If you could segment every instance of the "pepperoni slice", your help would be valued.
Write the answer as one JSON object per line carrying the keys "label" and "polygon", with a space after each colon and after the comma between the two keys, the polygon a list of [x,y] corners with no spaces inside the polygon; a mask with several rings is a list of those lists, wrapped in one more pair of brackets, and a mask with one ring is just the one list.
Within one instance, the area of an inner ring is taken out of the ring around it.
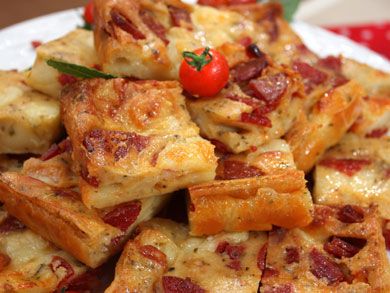
{"label": "pepperoni slice", "polygon": [[141,210],[142,206],[139,201],[131,201],[133,202],[124,203],[117,206],[103,217],[103,221],[108,224],[120,229],[125,232],[128,228],[131,225],[135,222]]}
{"label": "pepperoni slice", "polygon": [[236,271],[238,271],[242,269],[240,260],[234,260],[230,261],[227,265],[226,263],[226,267],[227,267]]}
{"label": "pepperoni slice", "polygon": [[61,154],[65,152],[69,152],[72,150],[72,146],[69,138],[68,138],[58,143],[60,144],[54,144],[43,154],[42,154],[40,158],[42,161],[46,161]]}
{"label": "pepperoni slice", "polygon": [[215,252],[216,252],[220,254],[224,253],[226,249],[226,247],[230,244],[227,241],[223,241],[219,243],[216,248]]}
{"label": "pepperoni slice", "polygon": [[367,134],[366,135],[367,138],[380,138],[384,136],[388,131],[388,128],[384,127],[382,128],[377,128],[372,130],[372,131]]}
{"label": "pepperoni slice", "polygon": [[329,56],[319,60],[318,63],[319,65],[336,72],[340,72],[341,70],[342,62],[341,64],[341,59],[338,57],[333,56]]}
{"label": "pepperoni slice", "polygon": [[264,293],[294,293],[295,291],[294,286],[291,284],[281,284],[283,285],[266,286]]}
{"label": "pepperoni slice", "polygon": [[239,161],[233,160],[226,160],[222,163],[223,165],[222,170],[224,171],[217,170],[217,179],[222,180],[228,180],[246,178],[255,177],[264,175],[264,173],[259,169],[253,166],[249,166],[247,163]]}
{"label": "pepperoni slice", "polygon": [[222,253],[226,253],[232,261],[240,258],[243,254],[245,250],[245,247],[242,245],[232,245],[227,242],[227,241],[223,241],[219,243],[216,249],[216,252],[222,254]]}
{"label": "pepperoni slice", "polygon": [[240,258],[244,254],[245,248],[244,246],[240,245],[230,245],[230,244],[226,247],[225,251],[231,260],[236,260]]}
{"label": "pepperoni slice", "polygon": [[71,280],[67,287],[66,293],[70,293],[71,291],[76,292],[95,292],[92,290],[98,287],[100,283],[99,276],[101,268],[99,268],[94,270],[90,270]]}
{"label": "pepperoni slice", "polygon": [[366,166],[371,164],[371,161],[366,159],[352,159],[326,158],[319,162],[319,165],[334,169],[340,172],[345,174],[350,177],[354,175],[361,170]]}
{"label": "pepperoni slice", "polygon": [[300,259],[300,255],[299,251],[297,247],[287,247],[285,250],[285,260],[287,264],[298,263],[299,263]]}
{"label": "pepperoni slice", "polygon": [[100,183],[99,179],[96,177],[90,175],[88,170],[85,168],[81,168],[80,173],[81,178],[90,185],[95,188],[99,187]]}
{"label": "pepperoni slice", "polygon": [[78,79],[76,77],[66,74],[63,73],[58,76],[58,82],[62,85],[60,86],[65,86],[77,82]]}
{"label": "pepperoni slice", "polygon": [[231,100],[240,102],[248,105],[254,108],[258,108],[262,106],[262,103],[257,99],[249,97],[244,97],[236,95],[235,95],[230,94],[225,97]]}
{"label": "pepperoni slice", "polygon": [[89,153],[93,152],[97,150],[102,150],[109,153],[112,153],[115,161],[117,161],[125,157],[131,149],[135,149],[138,152],[142,151],[143,149],[147,147],[150,141],[150,137],[139,135],[133,132],[115,131],[106,130],[98,129],[94,129],[89,132],[85,137],[83,141],[83,145]]}
{"label": "pepperoni slice", "polygon": [[67,286],[67,285],[74,275],[75,273],[73,268],[66,260],[59,256],[53,256],[50,266],[51,270],[55,273],[59,270],[65,270],[66,274],[65,275],[57,285],[57,289],[61,289]]}
{"label": "pepperoni slice", "polygon": [[138,29],[132,22],[123,15],[117,11],[113,10],[111,12],[111,18],[114,24],[120,28],[124,31],[130,34],[135,40],[139,40],[146,39],[145,35],[140,31]]}
{"label": "pepperoni slice", "polygon": [[25,225],[13,216],[8,216],[0,225],[0,233],[5,233],[19,231],[25,229]]}
{"label": "pepperoni slice", "polygon": [[170,5],[168,5],[168,7],[172,22],[174,26],[180,27],[182,22],[191,23],[192,23],[191,20],[189,12],[186,10],[185,9]]}
{"label": "pepperoni slice", "polygon": [[241,116],[241,121],[245,123],[248,123],[264,127],[270,128],[272,127],[272,123],[270,119],[264,115],[262,110],[259,108],[257,108],[250,113],[242,113]]}
{"label": "pepperoni slice", "polygon": [[262,277],[263,278],[270,278],[275,276],[275,277],[279,275],[279,271],[275,269],[270,267],[266,267],[263,272]]}
{"label": "pepperoni slice", "polygon": [[360,223],[364,221],[364,211],[361,207],[353,205],[346,205],[339,209],[339,210],[337,214],[337,217],[341,222],[346,223]]}
{"label": "pepperoni slice", "polygon": [[166,255],[158,249],[155,247],[151,245],[144,245],[139,248],[139,252],[145,257],[159,264],[164,267],[166,267],[167,263]]}
{"label": "pepperoni slice", "polygon": [[261,272],[262,271],[265,269],[266,263],[266,258],[268,243],[265,243],[260,249],[257,256],[257,266]]}
{"label": "pepperoni slice", "polygon": [[264,56],[263,58],[259,58],[248,60],[250,61],[240,63],[234,67],[231,71],[232,76],[235,81],[238,82],[243,82],[257,77],[261,75],[262,70],[266,67],[267,67],[268,63]]}
{"label": "pepperoni slice", "polygon": [[0,272],[1,272],[10,264],[11,260],[9,256],[3,253],[0,253]]}
{"label": "pepperoni slice", "polygon": [[333,284],[338,283],[344,281],[344,275],[339,266],[329,258],[325,256],[315,248],[310,252],[310,262],[311,260],[310,268],[310,272],[319,279],[323,278],[327,279],[329,284]]}
{"label": "pepperoni slice", "polygon": [[170,43],[166,37],[166,30],[164,26],[156,20],[156,19],[151,13],[151,12],[145,10],[141,10],[140,12],[140,16],[145,24],[147,25],[150,30],[166,44]]}
{"label": "pepperoni slice", "polygon": [[348,258],[352,257],[358,253],[365,245],[367,241],[364,239],[353,238],[349,238],[343,237],[345,238],[337,237],[331,237],[324,245],[324,250],[328,253],[332,255],[337,258],[347,257]]}
{"label": "pepperoni slice", "polygon": [[171,276],[163,276],[162,279],[163,288],[165,293],[203,293],[207,292],[198,285],[192,282],[190,278],[185,278],[185,279],[177,277]]}
{"label": "pepperoni slice", "polygon": [[288,83],[287,77],[282,73],[277,74],[273,75],[254,80],[250,80],[249,87],[253,92],[253,96],[265,102],[267,106],[269,112],[273,111],[280,104],[281,98],[284,93],[287,89]]}
{"label": "pepperoni slice", "polygon": [[232,152],[230,152],[228,147],[223,143],[215,139],[211,139],[210,142],[215,146],[215,150],[220,153],[223,154],[229,154]]}
{"label": "pepperoni slice", "polygon": [[305,87],[305,91],[306,93],[310,93],[314,87],[315,86],[322,84],[327,79],[328,75],[324,72],[318,70],[305,62],[295,61],[292,68],[299,73],[300,73],[304,80]]}

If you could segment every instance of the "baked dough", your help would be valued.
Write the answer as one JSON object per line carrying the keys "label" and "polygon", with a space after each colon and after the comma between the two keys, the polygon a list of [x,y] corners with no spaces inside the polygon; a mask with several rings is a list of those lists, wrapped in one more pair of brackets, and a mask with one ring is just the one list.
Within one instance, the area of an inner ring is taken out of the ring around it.
{"label": "baked dough", "polygon": [[360,137],[354,134],[347,134],[337,145],[326,152],[316,166],[314,176],[314,190],[313,195],[316,203],[331,205],[354,204],[367,207],[373,204],[377,204],[380,214],[383,218],[390,219],[390,182],[389,178],[390,162],[390,137],[376,138],[368,138]]}
{"label": "baked dough", "polygon": [[39,154],[44,152],[54,141],[59,135],[61,131],[59,101],[32,89],[26,85],[26,79],[24,73],[13,71],[0,71],[0,154],[13,154],[30,153]]}
{"label": "baked dough", "polygon": [[261,282],[262,286],[260,292],[388,292],[390,288],[390,267],[386,253],[384,240],[381,231],[381,223],[376,208],[372,206],[364,209],[356,206],[344,206],[332,207],[316,205],[315,210],[315,216],[313,222],[305,228],[287,230],[283,229],[276,229],[269,233],[266,265]]}
{"label": "baked dough", "polygon": [[31,69],[27,74],[27,83],[33,88],[39,91],[56,98],[60,97],[60,92],[63,86],[67,84],[67,79],[65,77],[61,82],[61,74],[55,69],[47,65],[47,61],[51,59],[80,65],[88,67],[95,67],[100,64],[94,47],[93,38],[93,32],[80,28],[70,32],[61,38],[43,44],[36,48],[36,59]]}
{"label": "baked dough", "polygon": [[195,184],[214,179],[216,164],[213,145],[199,136],[199,130],[189,117],[178,82],[141,81],[134,82],[124,79],[101,80],[94,79],[84,81],[67,88],[62,97],[62,117],[73,147],[73,161],[77,170],[81,176],[79,183],[83,202],[89,207],[102,208],[141,198],[162,195]]}
{"label": "baked dough", "polygon": [[44,239],[27,228],[20,222],[8,214],[3,207],[0,210],[0,258],[1,262],[0,269],[0,292],[41,292],[50,293],[65,287],[74,280],[82,276],[88,269],[86,266],[80,263],[67,253],[59,249]]}
{"label": "baked dough", "polygon": [[223,233],[205,238],[192,237],[188,235],[188,230],[185,226],[168,220],[156,219],[140,225],[140,234],[133,240],[128,242],[117,264],[115,278],[112,284],[106,291],[107,293],[120,292],[167,292],[169,288],[182,286],[190,292],[256,292],[258,287],[262,272],[258,265],[258,260],[262,261],[263,257],[262,250],[266,241],[266,234],[261,232]]}

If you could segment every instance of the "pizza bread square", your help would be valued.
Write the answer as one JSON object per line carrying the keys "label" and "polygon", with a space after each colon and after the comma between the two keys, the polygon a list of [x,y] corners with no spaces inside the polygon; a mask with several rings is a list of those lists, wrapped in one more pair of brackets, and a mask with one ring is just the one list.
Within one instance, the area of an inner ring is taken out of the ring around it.
{"label": "pizza bread square", "polygon": [[20,154],[25,153],[42,154],[57,139],[61,131],[60,114],[59,102],[53,98],[34,90],[26,84],[25,73],[13,71],[0,71],[0,154]]}
{"label": "pizza bread square", "polygon": [[199,136],[199,130],[189,117],[179,84],[175,82],[141,81],[131,81],[124,79],[113,79],[109,80],[94,79],[72,84],[62,96],[62,117],[73,147],[73,160],[74,166],[81,178],[79,184],[83,201],[89,207],[102,208],[141,198],[161,195],[198,183],[214,179],[216,164],[213,145]]}
{"label": "pizza bread square", "polygon": [[56,98],[60,96],[61,89],[66,85],[73,82],[78,79],[59,72],[47,64],[47,61],[51,59],[58,61],[66,62],[88,67],[95,67],[99,66],[99,61],[94,46],[92,32],[84,29],[78,28],[55,40],[43,44],[36,48],[36,59],[31,69],[27,74],[27,78],[26,82],[33,88],[39,91]]}
{"label": "pizza bread square", "polygon": [[288,230],[279,228],[275,228],[269,235],[266,256],[266,264],[261,282],[262,286],[260,292],[285,292],[387,292],[390,288],[390,267],[385,248],[384,240],[382,235],[381,222],[375,206],[364,208],[355,205],[335,206],[326,206],[316,205],[314,221],[307,227]]}
{"label": "pizza bread square", "polygon": [[128,242],[117,264],[115,278],[113,282],[106,292],[123,292],[128,291],[133,292],[164,292],[169,291],[173,288],[180,288],[186,292],[257,292],[262,272],[259,266],[264,260],[264,247],[266,240],[266,234],[261,232],[223,233],[205,238],[189,236],[187,227],[169,220],[157,218],[140,225],[138,237]]}
{"label": "pizza bread square", "polygon": [[[13,172],[5,172],[0,175],[0,197],[10,213],[19,219],[35,232],[68,252],[79,260],[94,268],[100,265],[115,253],[120,250],[138,223],[150,219],[158,212],[168,199],[168,195],[134,201],[99,210],[87,208],[82,202],[77,187],[77,176],[70,170],[70,150],[65,148],[63,153],[49,151],[45,155],[47,160],[32,158],[26,161],[23,168],[19,173]],[[55,155],[48,159],[48,154]]]}
{"label": "pizza bread square", "polygon": [[15,218],[8,214],[4,207],[1,207],[0,212],[0,291],[5,292],[52,292],[69,287],[72,283],[81,278],[88,273],[89,268],[79,262],[66,252],[59,249],[26,227]]}
{"label": "pizza bread square", "polygon": [[390,182],[389,178],[390,162],[390,137],[374,138],[367,138],[359,136],[355,134],[349,133],[335,146],[326,152],[316,166],[314,174],[314,188],[313,195],[315,203],[330,205],[334,205],[353,204],[365,207],[375,204],[378,205],[378,209],[381,216],[386,219],[390,219]]}

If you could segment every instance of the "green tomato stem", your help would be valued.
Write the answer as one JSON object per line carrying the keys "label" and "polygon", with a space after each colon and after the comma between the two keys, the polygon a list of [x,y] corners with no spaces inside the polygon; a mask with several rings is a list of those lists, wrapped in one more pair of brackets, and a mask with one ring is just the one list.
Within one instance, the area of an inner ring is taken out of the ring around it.
{"label": "green tomato stem", "polygon": [[193,52],[188,51],[184,51],[182,54],[184,58],[184,59],[190,66],[195,68],[197,71],[201,71],[203,67],[210,63],[211,62],[213,57],[211,53],[210,52],[210,48],[206,47],[202,53],[203,54],[197,55]]}

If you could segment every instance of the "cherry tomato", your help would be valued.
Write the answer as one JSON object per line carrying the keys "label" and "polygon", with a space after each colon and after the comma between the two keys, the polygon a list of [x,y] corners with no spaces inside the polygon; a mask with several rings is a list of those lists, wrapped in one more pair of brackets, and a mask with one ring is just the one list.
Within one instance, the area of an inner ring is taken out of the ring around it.
{"label": "cherry tomato", "polygon": [[227,60],[223,55],[216,51],[207,47],[198,49],[193,52],[183,52],[184,59],[180,67],[179,75],[183,88],[191,94],[197,97],[211,97],[219,93],[228,82],[229,74],[229,68]]}
{"label": "cherry tomato", "polygon": [[84,20],[89,24],[93,24],[94,22],[94,8],[93,1],[90,1],[85,5],[84,10]]}

